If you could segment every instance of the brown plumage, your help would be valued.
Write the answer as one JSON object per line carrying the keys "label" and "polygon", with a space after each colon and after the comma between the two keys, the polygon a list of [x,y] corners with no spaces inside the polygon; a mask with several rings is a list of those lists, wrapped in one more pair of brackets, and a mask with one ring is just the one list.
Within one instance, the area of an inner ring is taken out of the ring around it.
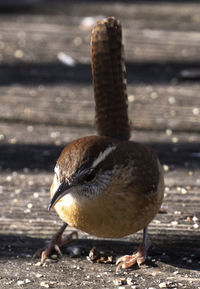
{"label": "brown plumage", "polygon": [[[163,197],[164,185],[163,172],[156,153],[149,147],[129,140],[130,132],[127,109],[127,100],[125,71],[120,21],[110,17],[97,23],[93,29],[91,43],[92,68],[96,107],[96,123],[99,136],[88,136],[73,141],[64,148],[56,164],[54,178],[51,188],[51,198],[50,208],[54,207],[61,219],[66,223],[74,227],[96,236],[112,238],[122,237],[136,232],[144,228],[143,241],[136,254],[119,258],[117,262],[118,267],[128,268],[136,263],[140,264],[144,262],[150,243],[147,233],[147,226],[159,210]],[[53,239],[48,247],[42,254],[42,263],[53,247],[57,248],[65,244],[66,240],[62,241],[61,236],[66,226],[65,224]]]}
{"label": "brown plumage", "polygon": [[112,17],[106,18],[108,19],[98,21],[94,28],[93,28],[91,40],[91,49],[92,69],[94,92],[96,107],[96,123],[97,131],[99,135],[107,136],[124,140],[128,140],[130,136],[130,128],[127,111],[128,107],[127,102],[126,75],[123,44],[122,43],[122,34],[120,21]]}
{"label": "brown plumage", "polygon": [[[106,137],[98,136],[89,136],[74,141],[64,149],[57,162],[57,166],[60,172],[60,183],[70,181],[78,194],[68,194],[59,200],[55,205],[55,209],[63,221],[74,227],[99,237],[118,238],[134,233],[148,225],[157,212],[162,201],[162,178],[160,178],[161,172],[155,152],[147,146],[128,141],[120,141]],[[94,169],[96,180],[87,182],[88,173],[94,161],[98,159],[99,152],[103,152],[110,147],[114,148],[105,158],[104,157]],[[110,180],[105,188],[101,183],[105,178],[109,178],[111,173]],[[77,173],[81,167],[86,171],[81,174]],[[95,189],[90,190],[93,186],[100,187],[100,192]],[[52,198],[56,190],[52,188]],[[75,176],[75,182],[73,183],[73,176]],[[102,172],[107,172],[101,177]]]}

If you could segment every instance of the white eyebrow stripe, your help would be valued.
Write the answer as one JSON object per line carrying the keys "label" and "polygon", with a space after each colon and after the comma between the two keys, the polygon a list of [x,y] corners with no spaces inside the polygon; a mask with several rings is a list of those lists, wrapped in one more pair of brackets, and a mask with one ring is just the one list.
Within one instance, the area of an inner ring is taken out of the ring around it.
{"label": "white eyebrow stripe", "polygon": [[112,151],[116,149],[116,146],[111,146],[107,147],[104,151],[99,153],[98,157],[94,160],[91,167],[94,168],[108,156]]}
{"label": "white eyebrow stripe", "polygon": [[54,169],[55,174],[59,177],[60,171],[59,165],[56,165]]}

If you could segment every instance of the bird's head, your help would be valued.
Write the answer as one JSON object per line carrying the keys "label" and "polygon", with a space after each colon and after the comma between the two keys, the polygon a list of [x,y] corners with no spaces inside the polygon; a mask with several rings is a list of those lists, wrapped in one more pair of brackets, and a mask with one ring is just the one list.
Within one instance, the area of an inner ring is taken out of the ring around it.
{"label": "bird's head", "polygon": [[96,197],[112,183],[114,170],[114,156],[113,154],[116,150],[117,146],[117,142],[107,137],[95,136],[90,136],[88,137],[81,138],[72,142],[65,147],[60,156],[55,167],[55,174],[51,190],[52,198],[49,207],[50,210],[61,198],[70,193],[75,198],[91,199]]}

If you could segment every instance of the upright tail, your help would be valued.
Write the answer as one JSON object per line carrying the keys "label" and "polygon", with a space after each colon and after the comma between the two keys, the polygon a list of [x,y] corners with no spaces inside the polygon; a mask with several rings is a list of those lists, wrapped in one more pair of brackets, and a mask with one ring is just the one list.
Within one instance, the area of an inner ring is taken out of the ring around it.
{"label": "upright tail", "polygon": [[96,110],[96,126],[99,135],[107,136],[123,140],[128,140],[130,136],[130,128],[128,116],[127,94],[126,83],[126,73],[124,57],[124,52],[122,42],[122,34],[120,21],[112,17],[106,18],[108,19],[98,21],[92,32],[91,45],[92,70]]}

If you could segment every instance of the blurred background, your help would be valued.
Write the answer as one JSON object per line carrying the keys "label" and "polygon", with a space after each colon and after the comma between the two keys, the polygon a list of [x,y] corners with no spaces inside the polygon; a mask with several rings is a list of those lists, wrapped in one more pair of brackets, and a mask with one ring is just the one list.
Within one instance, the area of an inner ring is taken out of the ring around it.
{"label": "blurred background", "polygon": [[[159,214],[150,226],[150,233],[154,246],[150,254],[164,274],[152,279],[154,267],[139,273],[145,281],[138,288],[154,287],[164,279],[174,283],[176,288],[195,288],[199,279],[197,270],[199,266],[199,222],[200,152],[199,148],[200,136],[200,1],[173,0],[119,1],[17,0],[0,0],[0,231],[0,277],[4,288],[16,287],[39,288],[41,282],[56,288],[66,288],[66,275],[60,273],[64,268],[68,273],[67,277],[73,288],[92,288],[87,276],[99,284],[97,288],[113,288],[112,277],[116,269],[111,266],[107,275],[102,275],[106,265],[96,267],[89,272],[87,258],[72,259],[65,257],[62,262],[42,268],[34,267],[34,261],[30,261],[32,255],[58,228],[61,223],[56,214],[47,212],[49,198],[49,189],[53,176],[53,168],[62,149],[69,141],[82,136],[95,134],[94,117],[94,105],[90,59],[90,40],[92,27],[99,19],[109,16],[118,17],[122,22],[127,71],[129,115],[132,127],[132,139],[153,146],[157,151],[164,169],[166,187],[163,214]],[[127,246],[133,243],[136,249],[141,233],[122,239]],[[120,243],[110,243],[116,254],[122,254],[125,246]],[[86,247],[91,247],[92,237],[80,232],[80,238],[89,242]],[[82,273],[71,267],[81,263]],[[179,271],[179,280],[182,286],[177,283],[176,275],[169,273]],[[99,241],[106,248],[110,248],[105,241]],[[104,277],[98,279],[97,274]],[[170,275],[172,281],[167,280]],[[169,282],[168,287],[172,288]]]}

